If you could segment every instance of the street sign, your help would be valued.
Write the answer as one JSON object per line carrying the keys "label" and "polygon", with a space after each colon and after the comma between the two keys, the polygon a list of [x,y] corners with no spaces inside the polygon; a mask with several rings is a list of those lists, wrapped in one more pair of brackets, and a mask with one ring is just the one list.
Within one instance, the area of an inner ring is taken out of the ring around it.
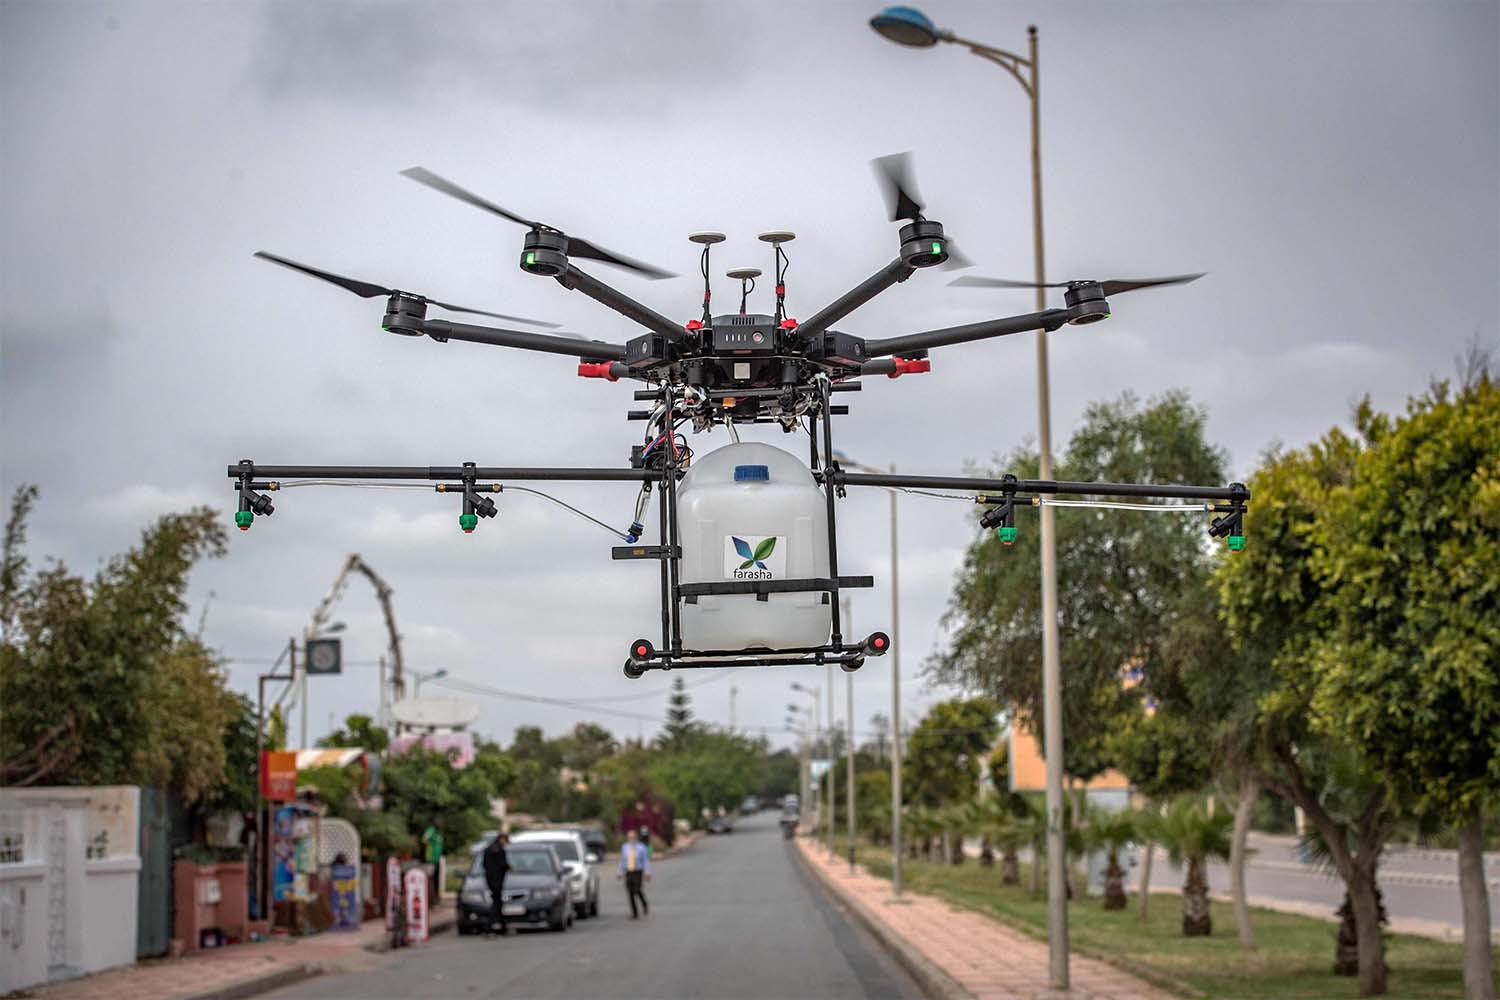
{"label": "street sign", "polygon": [[341,640],[337,638],[308,639],[305,644],[305,653],[306,657],[305,672],[309,675],[336,675],[341,673]]}
{"label": "street sign", "polygon": [[271,801],[289,801],[295,799],[297,774],[296,762],[297,756],[296,751],[261,751],[261,792],[263,797]]}

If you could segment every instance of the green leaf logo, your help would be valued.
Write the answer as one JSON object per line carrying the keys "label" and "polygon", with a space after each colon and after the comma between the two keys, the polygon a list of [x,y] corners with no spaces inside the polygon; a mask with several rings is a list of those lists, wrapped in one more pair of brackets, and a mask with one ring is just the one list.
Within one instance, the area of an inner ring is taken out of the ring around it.
{"label": "green leaf logo", "polygon": [[753,558],[758,564],[770,556],[774,550],[777,540],[776,536],[764,538],[755,548]]}

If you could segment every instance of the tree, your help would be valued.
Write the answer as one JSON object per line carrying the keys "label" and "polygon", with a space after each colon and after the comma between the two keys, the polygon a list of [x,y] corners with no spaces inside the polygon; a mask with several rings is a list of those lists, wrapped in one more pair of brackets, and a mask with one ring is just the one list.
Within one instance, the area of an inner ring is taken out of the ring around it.
{"label": "tree", "polygon": [[372,717],[364,714],[352,714],[347,716],[343,726],[317,741],[318,747],[335,748],[359,748],[372,753],[383,753],[389,745],[390,737],[386,729],[377,725]]}
{"label": "tree", "polygon": [[1091,849],[1100,849],[1106,852],[1107,864],[1104,876],[1104,893],[1103,908],[1107,910],[1125,909],[1128,901],[1123,884],[1124,872],[1119,863],[1119,851],[1138,837],[1138,826],[1135,814],[1129,810],[1105,810],[1091,809],[1084,834],[1085,844]]}
{"label": "tree", "polygon": [[903,761],[903,783],[908,801],[933,808],[952,802],[968,802],[977,795],[981,760],[988,755],[998,735],[997,706],[988,698],[952,699],[934,704],[909,736],[907,753]]}
{"label": "tree", "polygon": [[1254,500],[1246,517],[1246,533],[1254,542],[1220,563],[1215,576],[1221,611],[1234,658],[1214,663],[1221,682],[1237,691],[1230,730],[1235,754],[1242,755],[1258,782],[1299,807],[1329,845],[1334,864],[1349,893],[1359,939],[1359,990],[1365,996],[1385,993],[1385,967],[1376,893],[1376,867],[1396,814],[1388,788],[1364,776],[1344,745],[1345,735],[1316,724],[1314,701],[1319,660],[1328,654],[1325,638],[1335,626],[1334,614],[1318,569],[1319,519],[1334,495],[1351,480],[1362,443],[1336,428],[1305,449],[1268,456],[1251,481]]}
{"label": "tree", "polygon": [[598,762],[616,752],[618,745],[612,733],[597,723],[579,722],[574,726],[573,730],[558,741],[563,765],[581,774],[590,774]]}
{"label": "tree", "polygon": [[703,810],[736,809],[743,797],[764,786],[766,775],[766,749],[764,741],[727,733],[692,728],[681,738],[682,744],[676,749],[659,753],[647,772],[651,781],[662,790],[681,816],[685,814],[695,825],[701,821]]}
{"label": "tree", "polygon": [[702,725],[695,720],[691,708],[691,698],[686,692],[684,679],[680,676],[674,678],[665,725],[655,741],[659,747],[670,750],[682,749],[694,735],[702,730]]}
{"label": "tree", "polygon": [[1455,392],[1445,383],[1410,401],[1405,415],[1392,420],[1361,407],[1359,423],[1371,445],[1357,456],[1347,486],[1333,492],[1320,526],[1316,567],[1329,598],[1333,628],[1312,659],[1318,686],[1314,702],[1322,727],[1352,742],[1398,798],[1419,814],[1438,817],[1458,827],[1459,871],[1464,918],[1464,979],[1467,997],[1493,1000],[1489,906],[1482,861],[1484,803],[1500,785],[1500,389],[1483,365]]}
{"label": "tree", "polygon": [[0,728],[0,780],[14,784],[137,784],[170,786],[190,805],[209,799],[225,781],[225,732],[234,722],[241,706],[225,688],[219,660],[183,627],[184,595],[191,569],[201,557],[222,555],[226,536],[216,514],[207,508],[163,516],[142,534],[139,545],[106,561],[91,581],[72,575],[59,563],[32,574],[24,550],[26,520],[37,495],[34,487],[22,486],[13,497],[0,566],[0,703],[5,705],[5,725]]}
{"label": "tree", "polygon": [[1207,936],[1213,933],[1205,863],[1209,860],[1227,860],[1230,852],[1230,830],[1234,817],[1226,812],[1210,813],[1201,802],[1191,797],[1183,797],[1173,802],[1162,816],[1153,823],[1154,838],[1163,844],[1173,865],[1185,866],[1185,880],[1182,890],[1183,936]]}
{"label": "tree", "polygon": [[[1121,684],[1122,670],[1148,656],[1164,631],[1163,621],[1176,594],[1201,586],[1206,574],[1201,522],[1183,517],[1082,510],[1064,512],[1057,519],[1058,606],[1066,773],[1085,781],[1110,766],[1106,736],[1138,698]],[[945,620],[952,630],[951,646],[928,665],[933,678],[983,692],[1036,726],[1042,718],[1042,621],[1038,586],[1040,549],[1033,543],[1006,546],[986,532],[969,547]],[[1179,391],[1140,404],[1132,394],[1090,406],[1058,465],[1057,478],[1162,483],[1222,481],[1225,459],[1205,438],[1206,414]],[[1037,471],[1036,454],[1017,450],[1003,469],[1025,477]]]}

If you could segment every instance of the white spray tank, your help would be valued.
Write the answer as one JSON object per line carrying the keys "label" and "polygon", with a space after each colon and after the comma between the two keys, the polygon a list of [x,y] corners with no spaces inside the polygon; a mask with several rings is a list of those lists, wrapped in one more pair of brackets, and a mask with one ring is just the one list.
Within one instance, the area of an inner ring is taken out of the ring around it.
{"label": "white spray tank", "polygon": [[[678,486],[679,541],[682,550],[680,583],[827,578],[829,574],[827,500],[806,465],[789,452],[761,443],[746,442],[728,445],[695,459]],[[831,616],[827,595],[819,592],[711,595],[687,598],[679,605],[684,648],[695,650],[735,650],[755,647],[786,648],[819,646],[830,640]]]}

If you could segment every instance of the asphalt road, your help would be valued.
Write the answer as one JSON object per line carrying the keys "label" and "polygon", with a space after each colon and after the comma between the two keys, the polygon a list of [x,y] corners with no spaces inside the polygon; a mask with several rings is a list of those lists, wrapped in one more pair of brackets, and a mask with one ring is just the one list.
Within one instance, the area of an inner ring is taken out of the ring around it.
{"label": "asphalt road", "polygon": [[[1409,919],[1462,932],[1462,911],[1453,852],[1401,850],[1396,848],[1383,859],[1378,875],[1386,909],[1393,920]],[[1343,900],[1343,884],[1336,875],[1302,863],[1293,839],[1252,835],[1251,844],[1254,851],[1246,866],[1247,893],[1252,897],[1260,896],[1323,907],[1331,916]],[[1180,886],[1183,876],[1158,853],[1152,872],[1152,886]],[[1500,858],[1487,856],[1486,875],[1490,882],[1491,911],[1500,913]],[[1231,881],[1228,866],[1216,863],[1206,866],[1211,891],[1228,893]]]}
{"label": "asphalt road", "polygon": [[702,838],[693,849],[657,865],[647,891],[652,916],[632,922],[623,887],[608,874],[599,918],[579,921],[565,933],[529,932],[493,939],[443,934],[422,947],[391,954],[375,971],[320,977],[270,995],[280,998],[475,998],[494,997],[609,998],[917,998],[921,992],[864,931],[850,921],[804,873],[769,812],[741,819],[732,834]]}

